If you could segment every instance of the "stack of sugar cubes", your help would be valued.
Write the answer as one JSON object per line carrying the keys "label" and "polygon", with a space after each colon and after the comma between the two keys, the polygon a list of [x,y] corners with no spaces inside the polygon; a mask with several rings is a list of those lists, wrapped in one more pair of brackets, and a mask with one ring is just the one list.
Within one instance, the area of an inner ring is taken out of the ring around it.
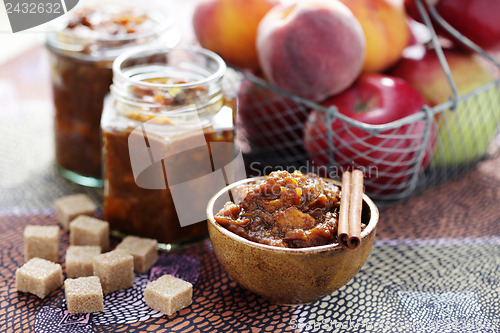
{"label": "stack of sugar cubes", "polygon": [[[115,291],[132,287],[134,282],[134,272],[145,273],[153,266],[158,257],[157,240],[127,235],[112,251],[108,252],[110,245],[109,226],[108,222],[95,218],[96,206],[89,197],[83,194],[77,194],[57,199],[55,203],[57,219],[64,230],[69,231],[70,245],[66,252],[66,281],[64,279],[61,265],[57,263],[59,259],[59,226],[27,225],[24,231],[24,250],[26,263],[16,270],[16,287],[18,291],[31,293],[43,299],[62,285],[64,281],[65,295],[68,313],[86,313],[104,311],[104,296]],[[169,275],[164,275],[157,280],[148,284],[144,293],[145,303],[154,309],[170,315],[192,303],[192,287],[190,283]]]}

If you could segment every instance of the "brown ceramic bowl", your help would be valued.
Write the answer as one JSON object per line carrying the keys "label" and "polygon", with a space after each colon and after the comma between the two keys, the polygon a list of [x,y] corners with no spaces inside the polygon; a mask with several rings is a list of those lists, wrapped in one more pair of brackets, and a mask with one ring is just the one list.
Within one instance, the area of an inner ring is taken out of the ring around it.
{"label": "brown ceramic bowl", "polygon": [[[238,203],[239,199],[233,197],[235,187],[260,180],[266,177],[258,177],[243,180],[230,185],[221,190],[209,201],[207,209],[209,236],[216,256],[229,275],[243,287],[277,304],[300,304],[312,302],[340,288],[350,281],[361,268],[369,255],[374,241],[376,229],[379,218],[378,210],[374,203],[364,194],[363,198],[362,220],[367,225],[361,234],[361,245],[355,250],[346,250],[336,243],[328,245],[305,248],[281,248],[257,243],[246,239],[231,232],[215,222],[214,216],[231,197]],[[339,182],[329,179],[323,180],[341,186]]]}

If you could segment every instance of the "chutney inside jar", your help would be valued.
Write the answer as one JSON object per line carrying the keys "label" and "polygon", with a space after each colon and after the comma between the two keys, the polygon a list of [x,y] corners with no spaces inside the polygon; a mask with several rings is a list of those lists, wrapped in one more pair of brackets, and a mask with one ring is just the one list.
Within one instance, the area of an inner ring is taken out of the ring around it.
{"label": "chutney inside jar", "polygon": [[[225,96],[221,84],[224,71],[218,70],[217,66],[226,67],[221,58],[211,52],[195,48],[176,48],[167,50],[146,49],[136,51],[141,57],[126,54],[115,62],[122,64],[114,68],[115,74],[111,100],[106,102],[102,122],[105,164],[104,218],[109,222],[112,229],[127,233],[153,238],[164,244],[177,244],[198,239],[207,235],[206,216],[205,212],[208,199],[203,193],[213,194],[217,189],[210,176],[220,164],[227,165],[234,159],[233,131],[234,101]],[[191,62],[197,63],[200,70],[192,74],[193,67],[184,65]],[[216,60],[199,63],[200,59],[209,57]],[[183,69],[176,68],[176,61],[184,62]]]}
{"label": "chutney inside jar", "polygon": [[[278,247],[291,248],[300,248],[318,246],[337,243],[338,221],[338,216],[340,205],[340,188],[333,183],[327,182],[313,173],[303,174],[298,170],[291,173],[284,171],[276,171],[267,176],[264,180],[239,186],[234,189],[233,195],[238,198],[237,202],[227,202],[221,210],[214,217],[216,222],[230,231],[246,239],[259,243]],[[363,223],[362,230],[366,227]]]}
{"label": "chutney inside jar", "polygon": [[123,51],[134,46],[154,44],[162,42],[174,46],[178,40],[172,31],[172,26],[168,18],[158,12],[153,13],[145,8],[135,8],[106,5],[98,7],[86,8],[70,13],[62,26],[54,27],[57,32],[48,34],[46,46],[49,51],[49,59],[51,67],[52,88],[55,111],[54,127],[56,164],[62,176],[81,185],[94,186],[102,186],[102,144],[100,130],[100,123],[104,100],[112,83],[112,62]]}

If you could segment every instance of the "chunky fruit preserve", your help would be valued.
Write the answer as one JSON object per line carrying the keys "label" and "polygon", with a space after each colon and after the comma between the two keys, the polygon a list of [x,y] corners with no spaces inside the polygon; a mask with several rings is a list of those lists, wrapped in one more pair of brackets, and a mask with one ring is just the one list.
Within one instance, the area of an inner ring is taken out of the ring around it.
{"label": "chunky fruit preserve", "polygon": [[151,14],[145,10],[134,8],[118,8],[110,6],[109,7],[87,8],[78,11],[67,19],[63,26],[57,27],[58,32],[48,34],[46,46],[49,50],[55,113],[54,129],[55,133],[55,152],[57,164],[62,175],[71,180],[84,185],[99,186],[102,172],[101,158],[102,148],[100,133],[100,123],[104,97],[109,93],[109,88],[112,83],[112,62],[120,53],[133,46],[156,43],[163,41],[172,44],[175,38],[171,32],[171,25],[166,18],[158,13]]}
{"label": "chunky fruit preserve", "polygon": [[215,215],[215,221],[232,232],[249,240],[259,243],[278,247],[293,248],[301,248],[337,243],[338,217],[340,202],[340,188],[334,184],[326,182],[316,175],[311,173],[304,175],[299,171],[291,173],[284,171],[274,171],[267,178],[260,182],[243,185],[235,188],[233,195],[241,199],[239,203],[229,202]]}
{"label": "chunky fruit preserve", "polygon": [[[105,164],[106,176],[106,193],[104,201],[105,210],[104,217],[110,224],[111,228],[129,234],[134,234],[157,239],[162,243],[171,244],[194,240],[207,235],[207,228],[206,223],[196,223],[182,227],[178,217],[170,188],[166,186],[162,189],[153,189],[140,187],[136,183],[150,183],[153,176],[159,184],[165,180],[161,165],[152,166],[151,170],[162,171],[159,175],[142,174],[135,180],[129,156],[128,138],[131,134],[132,129],[114,130],[110,129],[103,132],[106,153],[108,157]],[[197,158],[203,157],[203,153],[194,151],[181,157],[185,160],[179,163],[183,165],[190,165],[194,167],[183,170],[185,178],[192,178],[199,175],[201,170],[196,168]],[[207,128],[205,134],[206,142],[232,142],[234,133],[230,130],[218,131]],[[177,149],[173,146],[180,146],[189,144],[190,138],[186,138],[163,144],[163,149]],[[194,190],[192,200],[194,205],[198,206],[195,187]],[[153,140],[163,141],[159,136]]]}
{"label": "chunky fruit preserve", "polygon": [[[200,192],[215,193],[219,188],[213,188],[209,176],[222,166],[229,164],[233,158],[233,127],[234,109],[232,100],[224,96],[221,85],[225,64],[217,55],[202,49],[176,48],[160,50],[154,49],[139,50],[125,54],[115,61],[112,95],[106,102],[102,119],[102,128],[105,162],[104,218],[109,222],[112,229],[128,234],[133,234],[153,238],[164,244],[177,244],[194,240],[207,235],[206,208],[208,201]],[[190,216],[186,216],[186,208],[182,213],[180,206],[186,207]]]}

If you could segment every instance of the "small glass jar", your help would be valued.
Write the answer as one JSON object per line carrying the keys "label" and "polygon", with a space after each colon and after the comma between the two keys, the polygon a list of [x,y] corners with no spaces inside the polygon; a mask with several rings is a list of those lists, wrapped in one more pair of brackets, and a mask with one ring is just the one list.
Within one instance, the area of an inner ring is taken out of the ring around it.
{"label": "small glass jar", "polygon": [[180,36],[168,18],[159,11],[147,8],[112,5],[105,5],[98,7],[85,8],[72,14],[53,27],[54,32],[47,34],[46,45],[49,52],[55,113],[54,127],[55,137],[55,157],[59,173],[65,178],[82,185],[97,187],[102,186],[102,143],[100,135],[100,122],[104,99],[112,82],[112,63],[115,58],[126,50],[139,45],[160,45],[164,47],[173,47],[180,41]]}
{"label": "small glass jar", "polygon": [[226,67],[224,61],[214,53],[201,48],[179,47],[171,49],[140,48],[126,53],[117,58],[113,66],[114,75],[111,94],[105,103],[101,124],[104,146],[104,217],[114,231],[158,239],[161,244],[181,244],[207,236],[206,206],[211,196],[228,182],[227,167],[235,158],[234,139],[234,101],[223,94],[222,82]]}

